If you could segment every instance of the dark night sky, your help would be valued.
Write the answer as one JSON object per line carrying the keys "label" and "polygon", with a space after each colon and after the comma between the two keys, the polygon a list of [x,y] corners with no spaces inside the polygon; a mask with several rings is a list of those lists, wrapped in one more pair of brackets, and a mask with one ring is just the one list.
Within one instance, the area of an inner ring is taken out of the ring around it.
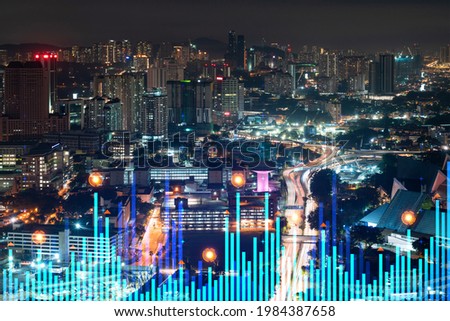
{"label": "dark night sky", "polygon": [[202,37],[209,37],[225,42],[227,31],[233,29],[245,35],[249,44],[260,44],[263,37],[269,42],[290,43],[296,48],[304,44],[314,44],[333,49],[349,48],[362,49],[392,49],[418,42],[424,47],[437,47],[450,41],[450,0],[250,0],[167,0],[163,1],[145,0],[39,0],[11,0],[0,5],[0,43],[13,43],[36,42],[60,45],[70,45],[74,44],[87,45],[97,41],[112,39],[149,40],[155,42],[166,41],[180,41]]}

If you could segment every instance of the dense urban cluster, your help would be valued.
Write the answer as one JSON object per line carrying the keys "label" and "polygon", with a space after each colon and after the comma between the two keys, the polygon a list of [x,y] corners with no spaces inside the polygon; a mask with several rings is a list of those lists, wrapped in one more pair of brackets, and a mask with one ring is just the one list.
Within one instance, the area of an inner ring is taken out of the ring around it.
{"label": "dense urban cluster", "polygon": [[[122,40],[101,41],[90,46],[0,45],[0,270],[21,280],[51,265],[54,274],[62,278],[72,265],[86,261],[82,254],[87,251],[94,261],[107,262],[120,255],[129,292],[138,291],[151,279],[163,283],[181,264],[198,273],[210,265],[218,276],[225,273],[224,229],[241,232],[242,249],[252,253],[253,239],[263,248],[265,231],[280,229],[286,252],[298,257],[297,273],[306,273],[311,259],[320,266],[317,237],[323,229],[333,229],[333,245],[351,239],[348,251],[367,259],[367,269],[376,275],[377,265],[374,260],[382,252],[395,254],[396,248],[418,260],[435,235],[436,211],[447,210],[447,165],[450,143],[450,45],[443,44],[440,48],[424,49],[418,44],[375,52],[343,50],[307,45],[297,48],[277,42],[248,43],[244,35],[229,30],[227,43],[201,38],[178,43]],[[95,238],[97,227],[108,228],[106,244],[98,248]],[[83,299],[98,299],[97,290],[79,288]],[[37,300],[50,300],[55,293],[49,290],[47,294],[31,293]],[[442,282],[442,287],[423,290],[442,295],[448,290]],[[173,245],[175,232],[182,233],[181,249]],[[173,269],[158,270],[159,261],[169,262]],[[285,300],[304,290],[298,286],[294,294],[278,294]],[[293,275],[282,275],[281,282],[292,282]],[[104,286],[113,289],[117,284],[108,281]],[[349,265],[344,254],[338,259]]]}

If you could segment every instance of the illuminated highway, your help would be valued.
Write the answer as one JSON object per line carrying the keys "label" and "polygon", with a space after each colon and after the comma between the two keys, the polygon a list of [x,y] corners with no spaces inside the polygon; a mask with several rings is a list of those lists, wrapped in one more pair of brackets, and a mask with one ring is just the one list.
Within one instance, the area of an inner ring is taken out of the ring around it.
{"label": "illuminated highway", "polygon": [[287,169],[283,172],[283,176],[286,182],[287,188],[286,206],[290,208],[285,210],[285,212],[289,228],[287,234],[283,235],[283,244],[285,251],[280,263],[281,283],[280,288],[273,299],[279,301],[294,300],[297,293],[304,291],[307,285],[303,284],[303,276],[302,267],[309,265],[309,257],[308,252],[314,249],[317,236],[317,231],[311,229],[307,221],[309,215],[317,206],[314,201],[308,197],[310,193],[309,189],[311,172],[314,169],[330,163],[336,155],[338,150],[336,147],[317,145],[307,145],[322,150],[322,155],[318,158],[312,161],[307,164]]}

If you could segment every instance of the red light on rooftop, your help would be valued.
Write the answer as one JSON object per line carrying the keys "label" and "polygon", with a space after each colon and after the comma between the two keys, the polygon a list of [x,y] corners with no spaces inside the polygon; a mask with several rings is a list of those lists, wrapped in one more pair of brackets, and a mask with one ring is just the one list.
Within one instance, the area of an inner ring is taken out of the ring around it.
{"label": "red light on rooftop", "polygon": [[58,57],[55,53],[54,58],[56,59]]}
{"label": "red light on rooftop", "polygon": [[49,58],[49,54],[48,56],[47,54],[43,56],[45,58],[43,59],[48,59]]}
{"label": "red light on rooftop", "polygon": [[40,57],[39,53],[38,55],[37,53],[35,56],[36,59],[39,59]]}

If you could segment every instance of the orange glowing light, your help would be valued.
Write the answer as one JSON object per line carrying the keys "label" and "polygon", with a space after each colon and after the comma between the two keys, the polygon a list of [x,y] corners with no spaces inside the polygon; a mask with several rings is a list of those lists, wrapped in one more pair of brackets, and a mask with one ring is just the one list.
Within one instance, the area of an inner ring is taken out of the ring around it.
{"label": "orange glowing light", "polygon": [[217,257],[217,254],[214,248],[205,248],[202,253],[202,257],[204,261],[210,263],[215,261]]}
{"label": "orange glowing light", "polygon": [[40,245],[44,243],[45,243],[46,239],[46,235],[44,231],[40,230],[36,231],[32,234],[32,239],[33,243],[38,244],[36,245]]}
{"label": "orange glowing light", "polygon": [[246,182],[245,177],[243,173],[234,173],[231,178],[231,182],[234,187],[239,188],[243,187],[244,186]]}
{"label": "orange glowing light", "polygon": [[94,187],[98,187],[102,185],[104,180],[103,176],[99,173],[98,172],[94,172],[92,173],[91,173],[88,179],[89,184]]}
{"label": "orange glowing light", "polygon": [[406,211],[402,213],[401,219],[403,223],[404,224],[408,226],[409,226],[413,225],[416,221],[416,216],[414,212],[409,210]]}

